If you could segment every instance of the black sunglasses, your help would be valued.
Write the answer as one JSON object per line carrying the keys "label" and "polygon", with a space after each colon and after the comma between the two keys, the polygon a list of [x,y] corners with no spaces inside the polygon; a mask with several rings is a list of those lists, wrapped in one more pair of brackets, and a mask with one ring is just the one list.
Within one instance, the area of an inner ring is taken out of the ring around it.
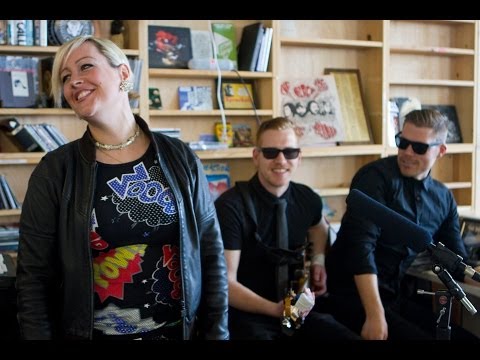
{"label": "black sunglasses", "polygon": [[269,147],[258,148],[263,154],[263,156],[267,159],[276,159],[280,152],[282,152],[285,158],[286,159],[290,160],[295,159],[299,156],[300,150],[301,152],[300,148],[289,148],[281,149]]}
{"label": "black sunglasses", "polygon": [[422,155],[426,153],[430,146],[437,146],[443,143],[437,142],[428,144],[420,142],[416,142],[408,140],[401,136],[401,132],[397,134],[396,134],[395,138],[396,146],[400,149],[404,150],[408,148],[409,144],[410,145],[412,146],[412,150],[417,154]]}

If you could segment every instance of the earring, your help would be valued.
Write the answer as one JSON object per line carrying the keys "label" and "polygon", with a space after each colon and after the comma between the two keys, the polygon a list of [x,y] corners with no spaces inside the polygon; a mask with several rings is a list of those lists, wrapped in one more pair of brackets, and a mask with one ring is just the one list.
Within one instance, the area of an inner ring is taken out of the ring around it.
{"label": "earring", "polygon": [[122,80],[119,87],[120,87],[121,90],[125,92],[128,92],[133,89],[133,83],[130,81],[126,80]]}

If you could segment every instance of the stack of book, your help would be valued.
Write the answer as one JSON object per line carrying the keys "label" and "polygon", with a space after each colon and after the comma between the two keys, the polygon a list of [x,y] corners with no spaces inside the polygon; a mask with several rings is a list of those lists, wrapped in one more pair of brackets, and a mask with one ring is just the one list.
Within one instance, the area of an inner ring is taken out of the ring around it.
{"label": "stack of book", "polygon": [[0,225],[0,253],[10,251],[17,251],[18,249],[19,233],[19,229],[18,225]]}
{"label": "stack of book", "polygon": [[20,209],[21,206],[16,197],[7,180],[6,179],[5,175],[1,174],[0,175],[0,209]]}
{"label": "stack of book", "polygon": [[0,45],[8,45],[31,46],[35,45],[38,46],[47,46],[48,33],[47,20],[0,20]]}
{"label": "stack of book", "polygon": [[272,42],[273,28],[265,28],[262,23],[258,22],[247,26],[243,27],[241,42],[239,46],[238,61],[239,70],[248,71],[259,71],[263,72],[267,71],[270,51]]}
{"label": "stack of book", "polygon": [[68,143],[68,139],[53,125],[44,123],[40,124],[20,124],[16,118],[8,118],[2,120],[0,123],[0,129],[3,130],[12,141],[21,151],[30,152],[47,152],[55,149],[62,145]]}

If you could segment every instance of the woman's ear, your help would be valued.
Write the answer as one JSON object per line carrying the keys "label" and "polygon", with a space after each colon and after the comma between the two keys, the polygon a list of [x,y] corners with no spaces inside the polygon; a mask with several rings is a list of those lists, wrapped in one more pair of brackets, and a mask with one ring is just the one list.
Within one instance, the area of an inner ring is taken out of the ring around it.
{"label": "woman's ear", "polygon": [[121,64],[119,68],[120,68],[120,73],[121,77],[121,81],[130,79],[131,74],[128,66],[124,64]]}

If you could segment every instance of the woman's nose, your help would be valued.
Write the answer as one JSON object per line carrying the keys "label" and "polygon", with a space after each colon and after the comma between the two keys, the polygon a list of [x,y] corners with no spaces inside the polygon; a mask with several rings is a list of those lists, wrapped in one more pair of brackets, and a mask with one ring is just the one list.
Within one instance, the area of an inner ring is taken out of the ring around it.
{"label": "woman's nose", "polygon": [[71,75],[70,82],[71,86],[78,86],[83,83],[83,80],[81,79],[82,78],[77,76]]}

